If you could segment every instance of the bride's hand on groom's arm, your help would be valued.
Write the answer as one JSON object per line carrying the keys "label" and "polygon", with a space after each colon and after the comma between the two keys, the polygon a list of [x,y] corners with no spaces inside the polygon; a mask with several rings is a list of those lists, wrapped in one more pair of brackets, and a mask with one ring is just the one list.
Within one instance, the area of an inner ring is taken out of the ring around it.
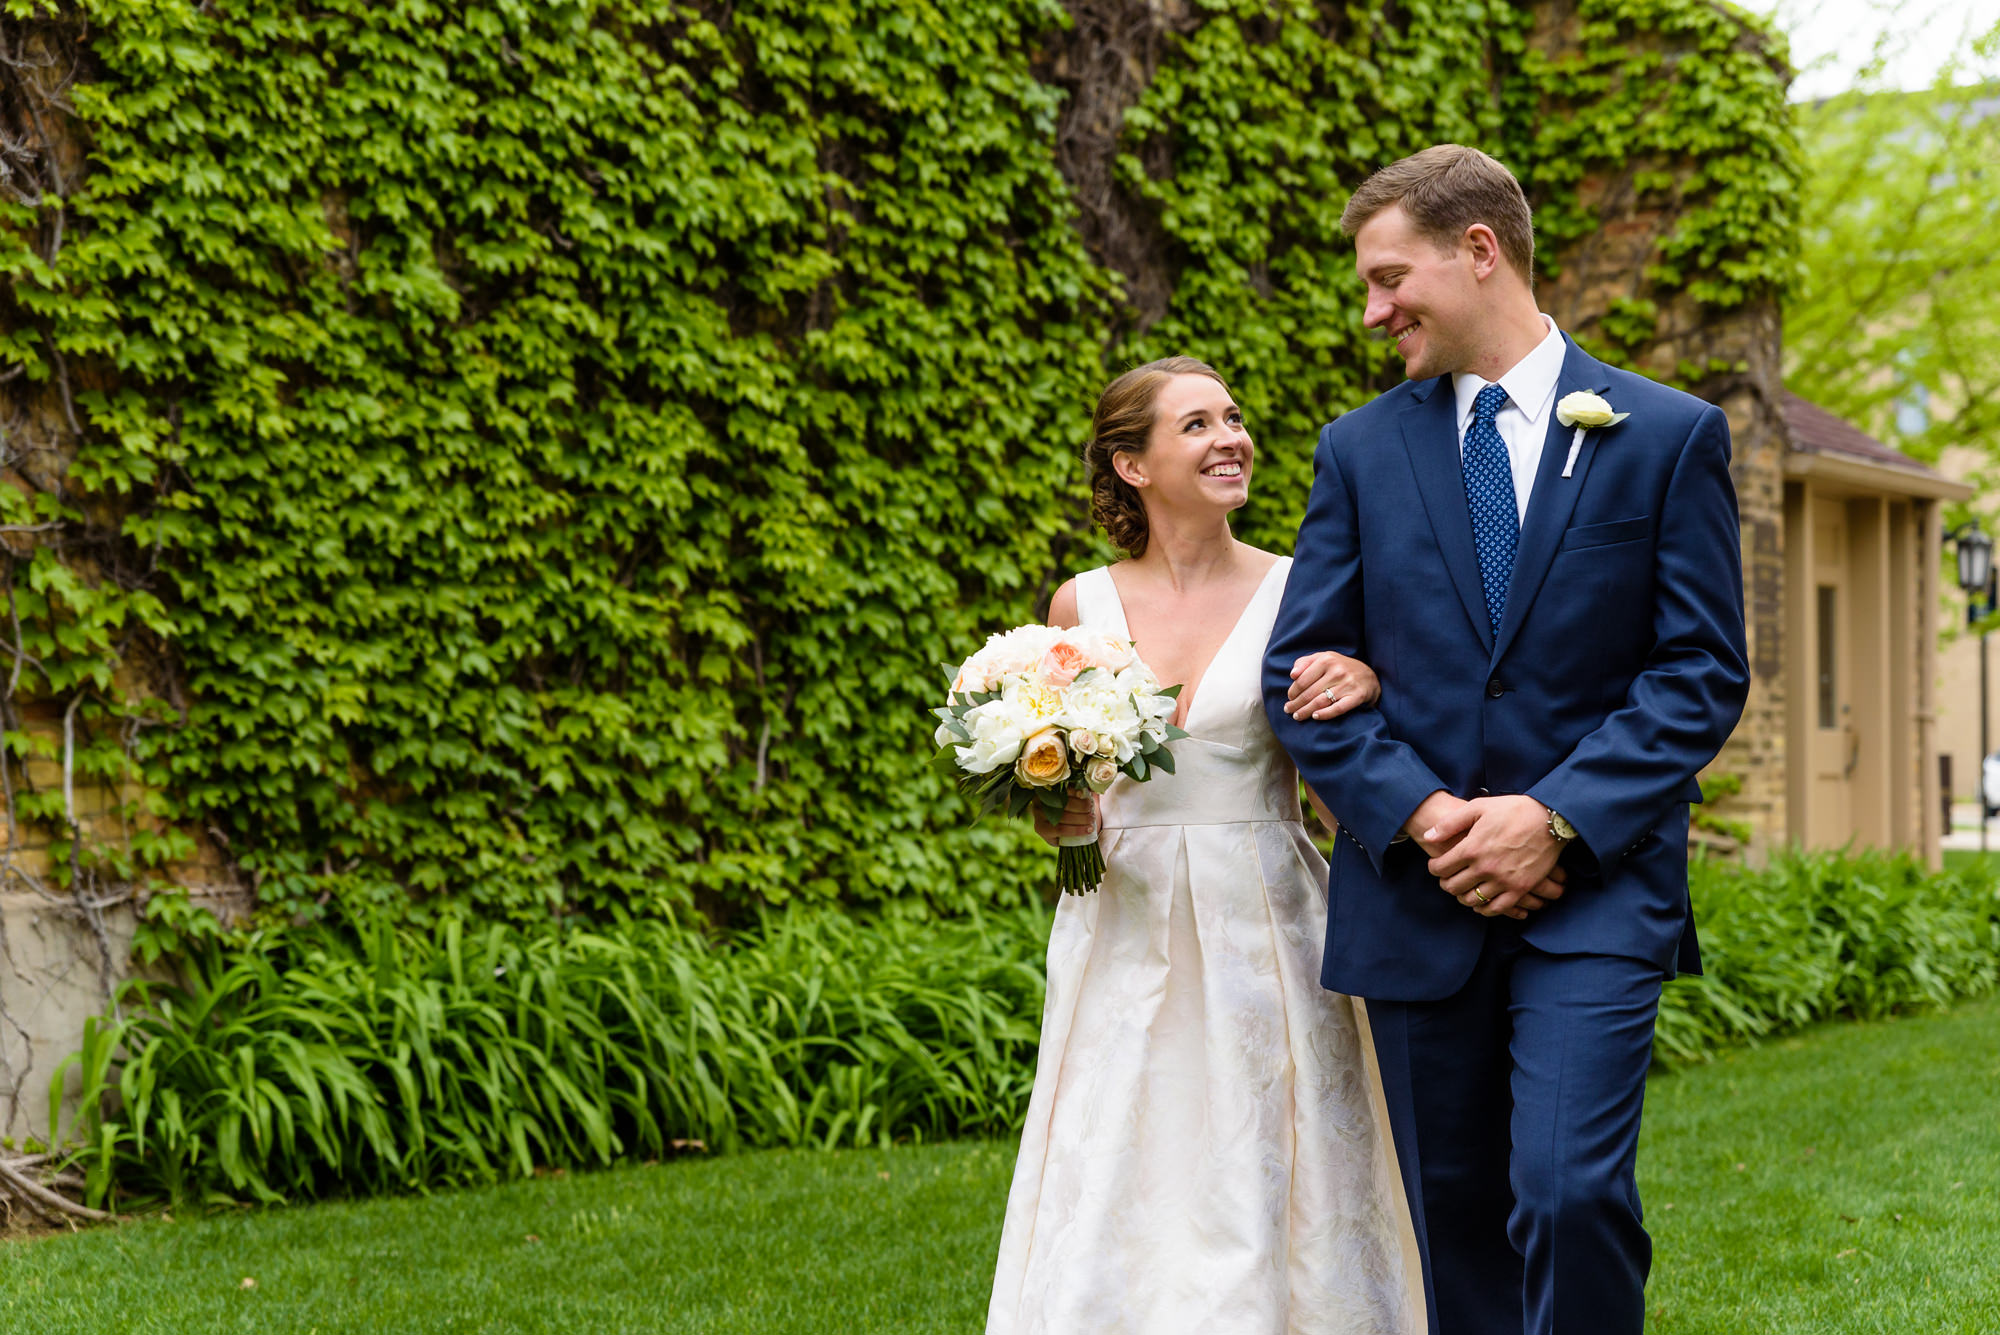
{"label": "bride's hand on groom's arm", "polygon": [[1548,830],[1548,809],[1531,797],[1508,795],[1473,799],[1445,813],[1417,837],[1425,847],[1444,846],[1431,858],[1430,869],[1444,891],[1482,915],[1521,918],[1561,896],[1565,874],[1556,864],[1562,848]]}
{"label": "bride's hand on groom's arm", "polygon": [[1291,670],[1292,681],[1285,706],[1287,714],[1296,719],[1326,720],[1377,702],[1381,695],[1380,678],[1366,663],[1338,653],[1327,651],[1298,657]]}

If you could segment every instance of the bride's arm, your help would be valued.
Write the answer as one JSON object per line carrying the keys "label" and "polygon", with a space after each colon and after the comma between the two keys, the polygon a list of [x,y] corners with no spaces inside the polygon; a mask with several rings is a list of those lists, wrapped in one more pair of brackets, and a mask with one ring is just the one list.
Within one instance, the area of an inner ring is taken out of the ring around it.
{"label": "bride's arm", "polygon": [[1310,805],[1329,834],[1337,834],[1340,828],[1338,821],[1310,785],[1301,784]]}
{"label": "bride's arm", "polygon": [[1304,656],[1296,660],[1291,670],[1292,681],[1285,706],[1286,712],[1296,719],[1326,720],[1377,703],[1382,695],[1379,677],[1366,663],[1335,652],[1327,651]]}
{"label": "bride's arm", "polygon": [[1058,589],[1051,600],[1047,624],[1058,629],[1075,628],[1078,624],[1076,580],[1071,579],[1064,582]]}

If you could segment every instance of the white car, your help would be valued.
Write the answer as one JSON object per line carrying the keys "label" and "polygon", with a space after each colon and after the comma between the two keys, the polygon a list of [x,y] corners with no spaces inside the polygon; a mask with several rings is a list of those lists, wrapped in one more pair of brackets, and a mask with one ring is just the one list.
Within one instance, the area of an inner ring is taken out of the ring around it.
{"label": "white car", "polygon": [[1989,820],[2000,813],[2000,751],[1986,756],[1982,766],[1981,796],[1984,816]]}

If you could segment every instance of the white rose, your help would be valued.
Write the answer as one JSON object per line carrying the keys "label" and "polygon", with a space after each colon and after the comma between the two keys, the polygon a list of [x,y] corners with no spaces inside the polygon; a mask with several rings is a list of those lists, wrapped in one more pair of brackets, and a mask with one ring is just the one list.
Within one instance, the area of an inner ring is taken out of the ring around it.
{"label": "white rose", "polygon": [[1132,646],[1130,642],[1088,627],[1079,627],[1067,633],[1071,641],[1083,651],[1091,666],[1101,668],[1115,673],[1130,665],[1134,657]]}
{"label": "white rose", "polygon": [[1085,765],[1084,774],[1086,786],[1094,793],[1103,793],[1111,786],[1118,774],[1118,765],[1107,756],[1095,756]]}
{"label": "white rose", "polygon": [[1075,754],[1085,756],[1093,755],[1096,750],[1096,736],[1086,728],[1076,728],[1070,731],[1068,740],[1071,751]]}
{"label": "white rose", "polygon": [[1564,396],[1557,404],[1557,417],[1562,426],[1600,428],[1623,420],[1629,414],[1617,413],[1608,402],[1598,395],[1585,391],[1577,391]]}

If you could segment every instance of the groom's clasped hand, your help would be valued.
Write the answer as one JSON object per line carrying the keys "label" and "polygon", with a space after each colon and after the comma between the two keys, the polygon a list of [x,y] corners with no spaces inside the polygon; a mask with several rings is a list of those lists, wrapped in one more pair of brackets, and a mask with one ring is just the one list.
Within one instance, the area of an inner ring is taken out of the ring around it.
{"label": "groom's clasped hand", "polygon": [[1430,857],[1429,870],[1443,891],[1482,917],[1504,916],[1520,920],[1562,897],[1568,875],[1557,861],[1563,847],[1548,829],[1549,810],[1533,798],[1522,795],[1483,796],[1463,801],[1440,790],[1422,804],[1407,824],[1413,838]]}

